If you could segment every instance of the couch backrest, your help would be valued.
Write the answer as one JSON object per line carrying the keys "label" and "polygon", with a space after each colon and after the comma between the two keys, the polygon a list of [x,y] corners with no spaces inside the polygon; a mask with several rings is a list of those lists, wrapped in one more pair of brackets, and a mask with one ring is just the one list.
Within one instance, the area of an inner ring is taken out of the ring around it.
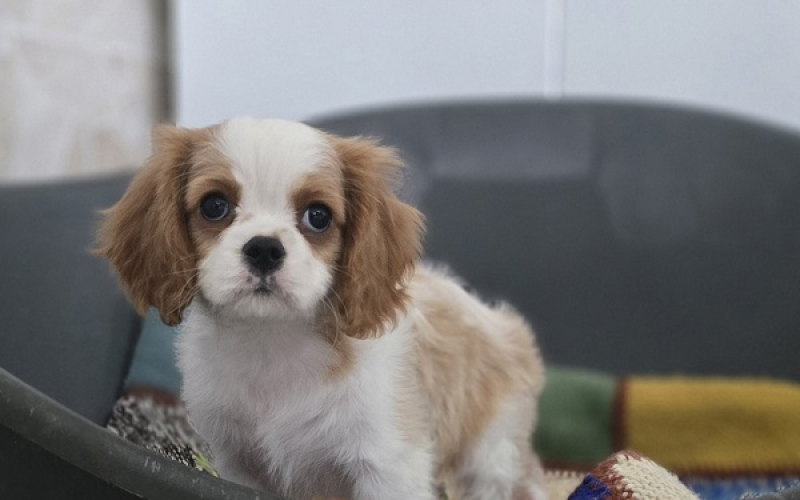
{"label": "couch backrest", "polygon": [[399,148],[410,167],[410,183],[403,194],[426,211],[429,229],[426,247],[429,257],[446,262],[485,296],[507,299],[532,319],[548,361],[623,373],[668,373],[766,375],[800,379],[800,229],[800,136],[736,118],[690,110],[622,104],[509,102],[459,105],[424,106],[319,119],[314,123],[335,133],[374,135]]}

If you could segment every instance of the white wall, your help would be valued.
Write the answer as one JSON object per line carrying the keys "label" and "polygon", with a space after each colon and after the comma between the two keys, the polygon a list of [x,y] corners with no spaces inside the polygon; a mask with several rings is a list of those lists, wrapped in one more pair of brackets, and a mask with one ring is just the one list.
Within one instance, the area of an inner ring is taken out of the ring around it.
{"label": "white wall", "polygon": [[150,132],[153,125],[164,118],[163,97],[164,50],[160,44],[161,8],[153,0],[0,0],[0,182],[39,180],[133,168],[144,160],[150,151]]}
{"label": "white wall", "polygon": [[621,97],[652,98],[729,110],[800,128],[800,2],[789,0],[661,0],[657,1],[623,0],[606,1],[590,0],[569,0],[566,10],[564,94],[569,95],[595,95]]}
{"label": "white wall", "polygon": [[791,0],[650,0],[432,0],[423,3],[392,0],[350,0],[346,1],[174,0],[177,121],[193,127],[241,114],[301,119],[338,110],[397,102],[463,97],[518,96],[639,98],[693,104],[731,111],[800,128],[800,4]]}
{"label": "white wall", "polygon": [[178,122],[189,125],[207,124],[239,113],[299,119],[330,110],[388,102],[452,96],[469,96],[490,93],[508,95],[542,92],[543,87],[545,12],[544,4],[525,0],[437,0],[426,2],[367,0],[332,2],[323,0],[279,1],[257,1],[180,0],[176,2],[176,97]]}

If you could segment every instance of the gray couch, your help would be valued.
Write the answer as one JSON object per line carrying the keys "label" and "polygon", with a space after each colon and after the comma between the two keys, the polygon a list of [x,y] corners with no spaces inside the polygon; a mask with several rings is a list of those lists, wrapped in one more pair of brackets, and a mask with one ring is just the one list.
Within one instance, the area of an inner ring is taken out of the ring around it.
{"label": "gray couch", "polygon": [[[429,258],[445,261],[485,297],[509,300],[533,321],[547,361],[616,373],[674,373],[771,376],[799,380],[800,324],[800,137],[790,132],[734,118],[684,109],[605,103],[518,102],[458,103],[390,109],[315,120],[315,124],[336,133],[376,135],[400,149],[410,168],[403,195],[427,213],[429,230],[425,249]],[[120,391],[137,338],[140,322],[124,298],[106,264],[88,254],[99,210],[116,202],[129,179],[129,174],[88,180],[0,189],[0,498],[238,498],[266,498],[248,490],[203,475],[125,443],[100,428]]]}

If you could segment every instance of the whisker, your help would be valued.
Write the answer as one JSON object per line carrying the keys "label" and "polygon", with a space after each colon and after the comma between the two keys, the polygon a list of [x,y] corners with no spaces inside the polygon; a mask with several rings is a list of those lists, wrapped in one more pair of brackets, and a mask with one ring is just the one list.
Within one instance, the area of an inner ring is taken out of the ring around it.
{"label": "whisker", "polygon": [[199,270],[199,268],[189,268],[191,269],[178,270],[167,273],[162,275],[163,276],[173,276],[188,273],[197,273]]}

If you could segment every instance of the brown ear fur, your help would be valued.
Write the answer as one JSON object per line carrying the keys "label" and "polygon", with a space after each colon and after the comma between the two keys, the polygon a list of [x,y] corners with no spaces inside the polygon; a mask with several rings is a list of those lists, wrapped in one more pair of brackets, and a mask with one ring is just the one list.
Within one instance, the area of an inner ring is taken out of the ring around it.
{"label": "brown ear fur", "polygon": [[143,314],[151,306],[158,309],[164,322],[170,325],[178,324],[182,318],[182,313],[193,297],[196,283],[196,257],[188,232],[184,203],[184,187],[193,145],[207,136],[208,129],[195,130],[181,129],[166,124],[156,128],[153,134],[154,152],[134,179],[122,199],[105,213],[98,235],[98,246],[96,253],[110,260],[120,276],[121,281],[136,309]]}
{"label": "brown ear fur", "polygon": [[393,192],[393,182],[402,164],[393,149],[379,146],[374,142],[366,139],[332,137],[331,141],[343,166],[346,206],[346,221],[343,233],[342,252],[335,277],[333,302],[337,305],[339,326],[349,337],[366,338],[377,334],[381,326],[396,319],[397,313],[402,310],[408,298],[404,280],[419,258],[423,228],[423,217],[417,210],[401,202]]}

